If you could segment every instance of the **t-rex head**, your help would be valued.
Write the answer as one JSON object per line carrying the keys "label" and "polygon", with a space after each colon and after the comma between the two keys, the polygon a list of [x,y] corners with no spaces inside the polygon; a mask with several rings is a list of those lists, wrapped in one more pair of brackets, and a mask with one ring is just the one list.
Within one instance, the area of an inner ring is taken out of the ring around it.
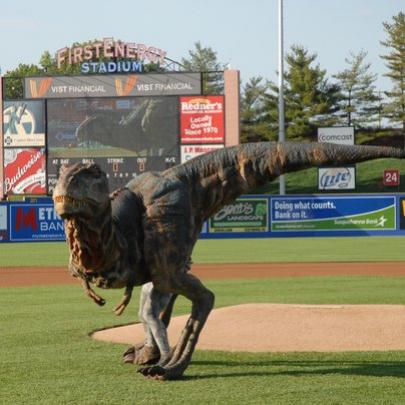
{"label": "t-rex head", "polygon": [[105,174],[97,164],[80,164],[78,163],[70,166],[63,167],[53,193],[53,199],[56,212],[64,219],[68,219],[72,217],[91,218],[103,213],[110,204],[108,182]]}

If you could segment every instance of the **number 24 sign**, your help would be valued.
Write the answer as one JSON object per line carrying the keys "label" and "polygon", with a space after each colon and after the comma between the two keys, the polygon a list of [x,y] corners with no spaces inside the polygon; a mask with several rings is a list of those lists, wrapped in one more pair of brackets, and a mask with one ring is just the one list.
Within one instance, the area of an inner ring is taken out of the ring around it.
{"label": "number 24 sign", "polygon": [[398,169],[387,169],[385,170],[384,171],[383,180],[383,184],[386,186],[398,186],[400,183],[400,174]]}

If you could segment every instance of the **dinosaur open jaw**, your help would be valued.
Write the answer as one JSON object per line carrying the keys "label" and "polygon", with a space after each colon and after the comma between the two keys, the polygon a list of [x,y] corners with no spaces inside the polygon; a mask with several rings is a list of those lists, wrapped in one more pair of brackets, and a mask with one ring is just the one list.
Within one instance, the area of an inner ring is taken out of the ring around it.
{"label": "dinosaur open jaw", "polygon": [[53,197],[55,208],[58,214],[63,218],[65,218],[69,216],[76,215],[92,210],[93,203],[92,205],[88,200],[80,199],[65,195],[59,195]]}

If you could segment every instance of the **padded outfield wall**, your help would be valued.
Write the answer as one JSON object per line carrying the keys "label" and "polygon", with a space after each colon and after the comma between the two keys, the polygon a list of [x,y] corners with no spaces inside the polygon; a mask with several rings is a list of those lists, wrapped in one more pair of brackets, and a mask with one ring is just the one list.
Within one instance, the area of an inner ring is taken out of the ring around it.
{"label": "padded outfield wall", "polygon": [[[316,237],[339,236],[405,236],[405,194],[379,195],[341,195],[319,196],[310,195],[290,196],[250,195],[243,196],[222,209],[212,218],[204,224],[201,239],[228,238],[302,237],[307,236]],[[65,238],[63,222],[55,212],[51,198],[40,198],[21,202],[0,202],[0,242],[18,242],[63,241]]]}

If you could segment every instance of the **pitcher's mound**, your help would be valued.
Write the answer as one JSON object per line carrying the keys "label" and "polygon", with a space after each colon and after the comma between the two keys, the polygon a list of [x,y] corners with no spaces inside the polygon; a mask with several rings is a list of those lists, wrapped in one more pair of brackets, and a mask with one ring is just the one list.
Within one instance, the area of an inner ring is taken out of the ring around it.
{"label": "pitcher's mound", "polygon": [[[201,350],[210,350],[264,352],[312,351],[331,352],[329,351],[405,350],[405,306],[397,305],[298,305],[276,304],[245,304],[217,309],[212,311],[201,334],[197,348]],[[95,332],[92,337],[98,340],[134,345],[144,340],[144,332],[141,324],[134,324]],[[173,318],[169,327],[169,343],[174,347],[189,315]]]}

